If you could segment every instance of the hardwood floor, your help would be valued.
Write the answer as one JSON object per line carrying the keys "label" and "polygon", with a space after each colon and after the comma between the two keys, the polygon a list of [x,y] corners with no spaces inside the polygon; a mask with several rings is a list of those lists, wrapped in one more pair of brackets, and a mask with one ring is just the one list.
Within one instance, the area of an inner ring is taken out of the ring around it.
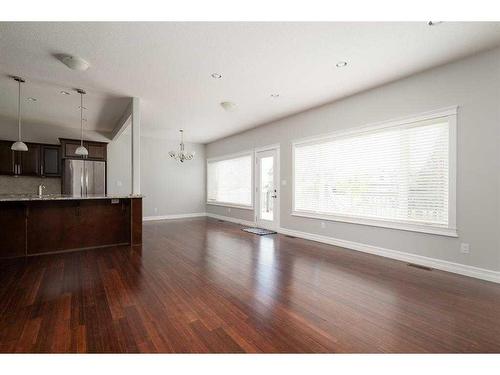
{"label": "hardwood floor", "polygon": [[258,236],[243,232],[238,225],[201,218],[195,219],[144,223],[142,248],[119,247],[7,261],[0,263],[0,352],[338,352],[500,352],[500,285],[434,270],[429,271],[411,267],[404,263],[340,248],[280,235]]}

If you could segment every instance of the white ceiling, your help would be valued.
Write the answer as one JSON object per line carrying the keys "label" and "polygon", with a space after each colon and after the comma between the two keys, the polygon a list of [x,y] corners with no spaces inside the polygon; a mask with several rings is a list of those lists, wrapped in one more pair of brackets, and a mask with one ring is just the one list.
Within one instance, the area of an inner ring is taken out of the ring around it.
{"label": "white ceiling", "polygon": [[[6,77],[10,74],[23,75],[29,82],[25,87],[25,96],[37,97],[37,102],[24,104],[26,118],[60,126],[79,127],[78,95],[64,96],[58,91],[81,87],[89,92],[86,99],[88,129],[110,132],[133,96],[141,98],[142,134],[177,140],[179,128],[184,128],[187,141],[206,143],[315,106],[487,49],[500,45],[500,23],[445,22],[435,26],[428,26],[426,22],[380,23],[169,23],[136,22],[132,23],[12,23],[2,22],[0,28],[0,117],[16,117],[16,84]],[[78,55],[89,61],[92,65],[86,73],[69,70],[53,56],[59,53]],[[223,101],[233,101],[237,106],[233,112],[226,112],[218,104]],[[348,66],[340,69],[335,66],[338,61],[348,61]],[[211,78],[213,72],[222,73],[222,79]],[[273,93],[280,93],[279,98],[269,97]]]}

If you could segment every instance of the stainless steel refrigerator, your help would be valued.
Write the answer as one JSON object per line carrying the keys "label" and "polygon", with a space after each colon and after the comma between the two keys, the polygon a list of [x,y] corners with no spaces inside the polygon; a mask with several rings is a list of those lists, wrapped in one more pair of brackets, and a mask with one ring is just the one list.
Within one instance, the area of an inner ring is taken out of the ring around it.
{"label": "stainless steel refrigerator", "polygon": [[106,191],[106,163],[102,161],[74,160],[66,159],[64,166],[63,192],[66,194],[75,196],[98,195],[104,195]]}

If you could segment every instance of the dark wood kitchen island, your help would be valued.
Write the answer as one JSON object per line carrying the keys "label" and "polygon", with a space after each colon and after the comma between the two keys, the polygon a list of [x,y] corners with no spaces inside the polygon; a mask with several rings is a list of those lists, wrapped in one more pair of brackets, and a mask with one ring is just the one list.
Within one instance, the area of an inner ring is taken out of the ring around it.
{"label": "dark wood kitchen island", "polygon": [[13,196],[0,196],[0,258],[11,258],[31,256],[104,247],[116,245],[140,245],[142,241],[142,196],[88,196],[82,197],[62,196]]}

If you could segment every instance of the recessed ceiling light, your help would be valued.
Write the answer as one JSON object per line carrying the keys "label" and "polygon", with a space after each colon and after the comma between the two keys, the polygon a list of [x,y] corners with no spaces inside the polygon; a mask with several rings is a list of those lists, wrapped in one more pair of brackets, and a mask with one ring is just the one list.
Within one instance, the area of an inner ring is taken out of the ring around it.
{"label": "recessed ceiling light", "polygon": [[222,75],[218,73],[213,73],[212,72],[211,77],[215,79],[219,79],[222,78]]}
{"label": "recessed ceiling light", "polygon": [[275,98],[277,98],[281,95],[277,93],[272,93],[274,94],[270,94],[270,97]]}
{"label": "recessed ceiling light", "polygon": [[345,61],[339,61],[336,65],[337,68],[339,68],[347,66],[347,62]]}
{"label": "recessed ceiling light", "polygon": [[62,90],[61,92],[60,90],[60,94],[67,95],[72,95],[67,91]]}
{"label": "recessed ceiling light", "polygon": [[444,21],[428,21],[428,26],[434,26],[442,23]]}
{"label": "recessed ceiling light", "polygon": [[228,111],[232,111],[236,108],[236,104],[232,102],[226,101],[225,102],[221,102],[220,105],[224,110]]}
{"label": "recessed ceiling light", "polygon": [[38,100],[36,98],[32,97],[28,97],[27,100],[32,102],[36,102]]}

